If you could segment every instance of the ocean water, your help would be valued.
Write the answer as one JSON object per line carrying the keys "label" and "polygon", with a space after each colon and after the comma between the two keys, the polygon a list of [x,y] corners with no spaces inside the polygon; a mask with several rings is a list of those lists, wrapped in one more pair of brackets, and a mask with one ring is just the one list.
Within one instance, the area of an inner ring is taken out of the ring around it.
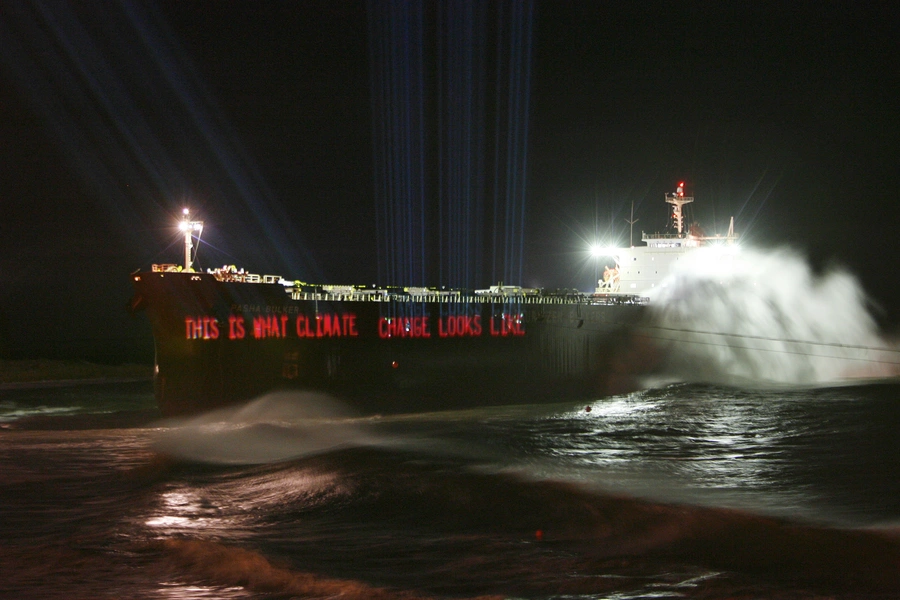
{"label": "ocean water", "polygon": [[0,596],[7,598],[532,598],[537,599],[720,598],[899,598],[900,587],[900,384],[774,391],[687,384],[668,385],[580,404],[529,405],[398,416],[356,416],[337,400],[312,393],[274,394],[234,409],[180,421],[161,421],[148,382],[0,390]]}

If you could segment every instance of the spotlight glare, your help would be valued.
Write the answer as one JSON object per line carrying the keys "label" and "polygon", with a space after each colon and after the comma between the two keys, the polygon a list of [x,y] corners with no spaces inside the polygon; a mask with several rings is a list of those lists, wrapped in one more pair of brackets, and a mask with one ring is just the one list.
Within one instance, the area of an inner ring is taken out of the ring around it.
{"label": "spotlight glare", "polygon": [[589,251],[591,256],[595,258],[610,256],[615,256],[617,252],[615,247],[603,245],[598,243],[590,246]]}

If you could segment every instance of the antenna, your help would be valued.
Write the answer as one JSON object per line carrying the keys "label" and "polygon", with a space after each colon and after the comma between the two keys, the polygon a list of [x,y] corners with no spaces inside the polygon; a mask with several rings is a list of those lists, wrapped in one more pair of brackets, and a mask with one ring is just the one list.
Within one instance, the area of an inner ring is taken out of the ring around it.
{"label": "antenna", "polygon": [[634,204],[632,200],[631,207],[631,219],[624,219],[630,226],[630,246],[633,247],[633,225],[640,219],[634,219],[633,211],[634,207]]}

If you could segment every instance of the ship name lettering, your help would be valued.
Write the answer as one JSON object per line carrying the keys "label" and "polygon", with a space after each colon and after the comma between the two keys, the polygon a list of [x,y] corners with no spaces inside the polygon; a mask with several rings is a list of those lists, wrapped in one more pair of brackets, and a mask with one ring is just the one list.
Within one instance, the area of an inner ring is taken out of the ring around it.
{"label": "ship name lettering", "polygon": [[260,305],[242,304],[233,303],[231,307],[232,312],[240,312],[245,313],[256,312],[258,313],[262,311]]}
{"label": "ship name lettering", "polygon": [[266,305],[266,312],[273,313],[291,314],[295,314],[299,312],[299,306],[276,306]]}

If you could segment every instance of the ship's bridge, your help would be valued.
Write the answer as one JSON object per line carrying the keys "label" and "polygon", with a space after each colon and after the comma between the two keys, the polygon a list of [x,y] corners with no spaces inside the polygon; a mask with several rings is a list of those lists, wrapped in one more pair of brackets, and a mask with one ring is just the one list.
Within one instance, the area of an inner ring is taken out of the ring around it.
{"label": "ship's bridge", "polygon": [[651,294],[664,285],[667,277],[673,273],[687,256],[702,247],[721,246],[736,249],[737,236],[734,232],[734,223],[732,217],[727,235],[706,236],[696,224],[685,229],[682,209],[685,204],[693,202],[693,197],[684,196],[684,184],[680,183],[676,192],[666,195],[666,202],[673,206],[671,218],[675,233],[642,233],[642,240],[646,246],[612,249],[608,253],[615,261],[615,267],[605,269],[596,291],[601,294],[616,294],[637,295]]}

